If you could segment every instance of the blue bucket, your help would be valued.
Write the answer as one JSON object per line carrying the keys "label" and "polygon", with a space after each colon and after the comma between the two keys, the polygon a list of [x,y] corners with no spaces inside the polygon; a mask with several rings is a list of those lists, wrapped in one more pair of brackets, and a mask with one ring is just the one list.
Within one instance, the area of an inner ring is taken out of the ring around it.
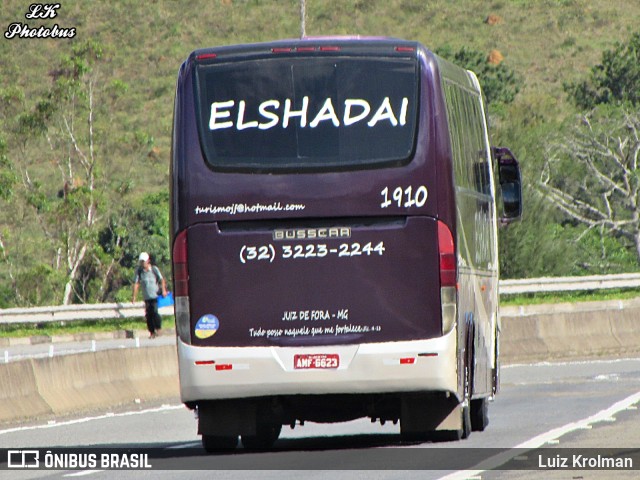
{"label": "blue bucket", "polygon": [[157,297],[158,305],[159,308],[163,307],[172,306],[174,305],[174,300],[172,292],[168,292],[166,297],[162,297],[162,295],[161,295]]}

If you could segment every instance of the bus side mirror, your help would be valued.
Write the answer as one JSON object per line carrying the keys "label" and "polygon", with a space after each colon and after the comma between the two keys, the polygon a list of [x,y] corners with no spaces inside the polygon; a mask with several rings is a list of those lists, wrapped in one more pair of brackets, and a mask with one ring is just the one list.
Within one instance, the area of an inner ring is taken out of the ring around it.
{"label": "bus side mirror", "polygon": [[500,219],[502,224],[508,224],[520,218],[522,213],[522,192],[520,170],[519,165],[514,155],[508,148],[502,147],[493,147],[494,156],[498,169],[498,178],[500,186],[502,201],[502,215]]}

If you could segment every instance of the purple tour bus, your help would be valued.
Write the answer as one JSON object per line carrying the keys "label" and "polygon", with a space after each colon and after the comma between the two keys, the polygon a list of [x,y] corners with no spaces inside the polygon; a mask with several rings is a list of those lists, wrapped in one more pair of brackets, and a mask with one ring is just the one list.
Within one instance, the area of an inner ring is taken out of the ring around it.
{"label": "purple tour bus", "polygon": [[338,422],[369,416],[374,421],[399,421],[402,438],[463,438],[488,425],[487,406],[498,388],[498,270],[497,225],[521,216],[520,174],[517,162],[508,149],[490,147],[482,92],[474,74],[443,60],[418,43],[392,38],[310,38],[195,50],[182,65],[177,82],[173,130],[171,229],[181,401],[197,412],[199,433],[206,451],[235,447],[240,436],[245,448],[267,448],[277,440],[282,426],[314,422]]}

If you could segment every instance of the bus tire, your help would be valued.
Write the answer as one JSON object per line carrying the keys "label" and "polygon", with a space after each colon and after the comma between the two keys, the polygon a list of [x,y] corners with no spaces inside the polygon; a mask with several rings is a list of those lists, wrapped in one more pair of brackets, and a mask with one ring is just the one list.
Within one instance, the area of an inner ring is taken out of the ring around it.
{"label": "bus tire", "polygon": [[241,435],[241,438],[244,448],[252,450],[263,450],[270,449],[279,437],[282,426],[267,422],[258,422],[255,435]]}
{"label": "bus tire", "polygon": [[220,451],[231,450],[235,449],[237,445],[238,441],[238,436],[226,436],[208,435],[202,434],[202,443],[204,450],[208,453],[212,453]]}
{"label": "bus tire", "polygon": [[488,411],[488,398],[479,398],[471,401],[470,411],[471,415],[471,425],[472,431],[484,431],[489,424]]}

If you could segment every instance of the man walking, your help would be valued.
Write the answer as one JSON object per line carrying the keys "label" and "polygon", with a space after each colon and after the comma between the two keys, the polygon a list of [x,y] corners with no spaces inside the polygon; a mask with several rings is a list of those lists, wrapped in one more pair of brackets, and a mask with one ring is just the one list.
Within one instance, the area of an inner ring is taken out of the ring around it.
{"label": "man walking", "polygon": [[166,283],[157,266],[151,264],[150,255],[146,252],[142,252],[139,257],[139,266],[136,268],[133,289],[133,295],[132,302],[135,303],[138,291],[142,284],[142,293],[145,304],[145,316],[148,329],[150,333],[150,338],[156,338],[160,332],[162,320],[158,311],[158,295],[161,293],[164,298],[167,294]]}

